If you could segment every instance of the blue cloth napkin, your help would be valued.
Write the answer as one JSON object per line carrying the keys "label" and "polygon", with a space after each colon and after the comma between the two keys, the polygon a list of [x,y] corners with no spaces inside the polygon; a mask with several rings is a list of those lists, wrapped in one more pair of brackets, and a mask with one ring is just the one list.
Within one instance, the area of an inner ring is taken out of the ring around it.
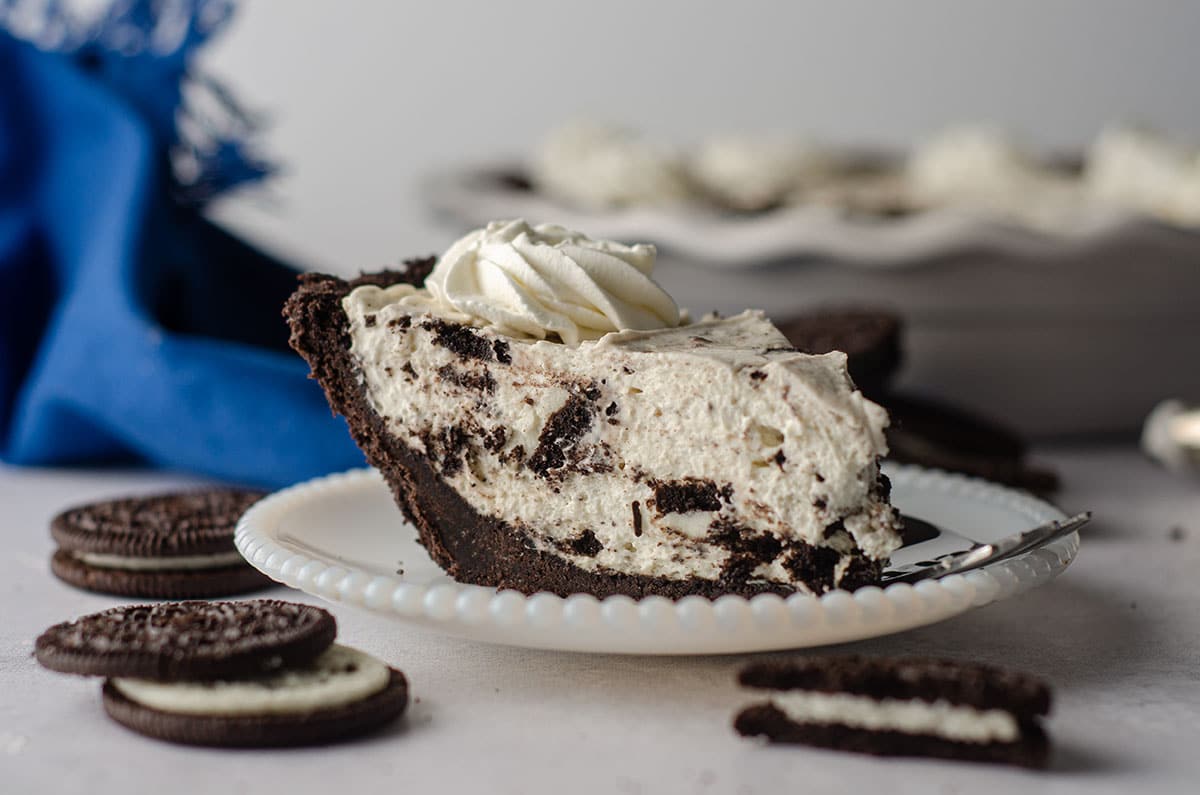
{"label": "blue cloth napkin", "polygon": [[[196,144],[190,153],[194,180],[180,181],[172,163],[184,146],[175,125],[189,53],[213,31],[213,4],[195,1],[192,22],[173,51],[132,56],[109,47],[94,32],[60,52],[46,52],[0,31],[0,337],[0,456],[9,463],[44,466],[131,460],[270,488],[363,463],[342,421],[333,417],[318,386],[307,378],[307,366],[288,349],[280,308],[295,284],[295,271],[205,221],[200,206],[222,190],[266,173],[232,138]],[[155,21],[148,2],[125,2],[120,23],[149,31]]]}

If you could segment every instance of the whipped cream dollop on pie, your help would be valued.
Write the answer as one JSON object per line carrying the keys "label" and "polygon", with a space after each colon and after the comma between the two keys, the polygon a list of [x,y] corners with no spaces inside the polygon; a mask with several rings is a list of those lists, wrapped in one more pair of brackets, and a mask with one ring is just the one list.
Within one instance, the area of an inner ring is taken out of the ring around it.
{"label": "whipped cream dollop on pie", "polygon": [[540,338],[555,337],[569,345],[619,330],[674,327],[680,323],[680,312],[673,299],[650,278],[656,255],[655,247],[646,243],[629,246],[609,241],[597,241],[562,227],[546,224],[531,226],[522,220],[494,222],[461,238],[443,255],[424,286],[442,311],[459,312],[473,322],[487,323],[507,335]]}
{"label": "whipped cream dollop on pie", "polygon": [[886,412],[854,389],[842,352],[813,356],[797,352],[760,311],[687,323],[667,294],[652,281],[654,247],[597,241],[561,228],[515,222],[492,223],[454,243],[426,278],[417,262],[406,276],[377,276],[356,283],[312,276],[288,303],[294,346],[304,355],[371,462],[382,471],[434,560],[459,580],[535,592],[684,596],[824,591],[875,583],[889,554],[899,546],[898,521],[877,461],[885,454]]}

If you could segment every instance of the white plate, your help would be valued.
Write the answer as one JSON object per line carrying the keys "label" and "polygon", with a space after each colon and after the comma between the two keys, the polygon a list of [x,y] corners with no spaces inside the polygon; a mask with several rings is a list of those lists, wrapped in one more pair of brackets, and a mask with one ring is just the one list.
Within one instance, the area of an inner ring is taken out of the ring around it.
{"label": "white plate", "polygon": [[933,258],[969,250],[1038,258],[1054,255],[1138,228],[1140,234],[1161,233],[1172,240],[1185,231],[1122,210],[1095,205],[1080,206],[1079,212],[1049,233],[961,208],[937,208],[898,217],[875,218],[828,207],[799,205],[757,215],[726,215],[699,207],[641,207],[596,211],[567,206],[535,192],[508,187],[492,175],[514,170],[511,164],[496,164],[437,171],[426,179],[422,193],[432,209],[466,227],[480,226],[498,218],[522,217],[535,222],[552,222],[583,231],[591,236],[633,242],[652,242],[680,257],[722,268],[742,269],[809,257],[831,258],[848,265],[866,268],[889,268],[919,265]]}
{"label": "white plate", "polygon": [[[446,634],[488,642],[569,651],[650,654],[717,654],[809,647],[873,637],[930,624],[1049,581],[1069,565],[1079,546],[1077,533],[1038,551],[965,574],[932,581],[833,592],[820,596],[724,596],[714,601],[692,596],[675,602],[656,596],[637,601],[620,595],[599,600],[582,594],[564,598],[545,593],[527,597],[519,592],[456,583],[434,564],[417,541],[415,529],[402,517],[378,471],[363,469],[324,477],[280,491],[253,506],[238,523],[236,546],[251,564],[276,580],[333,602],[355,605]],[[886,466],[893,483],[893,503],[905,513],[981,541],[992,540],[1064,516],[1044,501],[983,481],[912,467]],[[897,552],[894,561],[922,560],[941,551],[920,544]]]}

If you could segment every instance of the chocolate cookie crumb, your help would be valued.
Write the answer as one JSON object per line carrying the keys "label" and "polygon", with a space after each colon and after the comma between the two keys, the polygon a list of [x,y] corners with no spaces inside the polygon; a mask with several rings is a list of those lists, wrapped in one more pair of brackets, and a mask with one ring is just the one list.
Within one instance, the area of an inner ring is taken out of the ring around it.
{"label": "chocolate cookie crumb", "polygon": [[652,485],[654,489],[654,507],[660,516],[675,513],[681,514],[696,511],[719,511],[721,507],[720,493],[715,483],[710,480],[695,478],[687,478],[675,481],[654,481]]}
{"label": "chocolate cookie crumb", "polygon": [[585,396],[576,394],[569,397],[562,407],[550,416],[539,435],[538,445],[526,464],[539,476],[545,478],[552,471],[561,469],[567,465],[567,453],[591,427],[593,420],[593,409]]}
{"label": "chocolate cookie crumb", "polygon": [[604,547],[591,529],[587,529],[578,536],[563,543],[563,546],[569,551],[582,556],[591,557],[595,557]]}
{"label": "chocolate cookie crumb", "polygon": [[470,327],[451,323],[438,319],[423,322],[421,327],[435,335],[433,342],[465,358],[472,358],[491,362],[495,356],[495,351],[485,338],[480,336]]}
{"label": "chocolate cookie crumb", "polygon": [[447,363],[437,370],[438,375],[445,381],[469,390],[482,392],[490,394],[495,392],[496,383],[489,371],[475,372],[459,369]]}

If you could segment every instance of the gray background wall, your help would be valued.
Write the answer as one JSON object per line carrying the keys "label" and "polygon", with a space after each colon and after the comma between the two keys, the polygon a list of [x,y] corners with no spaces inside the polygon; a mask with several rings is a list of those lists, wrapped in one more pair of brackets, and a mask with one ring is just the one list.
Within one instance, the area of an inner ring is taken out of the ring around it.
{"label": "gray background wall", "polygon": [[838,140],[901,146],[955,120],[992,120],[1022,133],[1037,146],[1076,147],[1111,118],[1134,118],[1183,135],[1200,136],[1197,36],[1200,31],[1200,2],[1139,2],[927,0],[920,2],[629,2],[576,3],[523,0],[500,2],[259,2],[244,2],[234,26],[207,59],[212,70],[227,77],[247,103],[270,113],[267,147],[288,169],[268,191],[225,202],[214,213],[225,222],[308,265],[349,271],[444,247],[451,231],[435,226],[422,206],[416,181],[431,165],[526,151],[547,128],[574,115],[616,121],[680,142],[717,130],[800,129]]}

